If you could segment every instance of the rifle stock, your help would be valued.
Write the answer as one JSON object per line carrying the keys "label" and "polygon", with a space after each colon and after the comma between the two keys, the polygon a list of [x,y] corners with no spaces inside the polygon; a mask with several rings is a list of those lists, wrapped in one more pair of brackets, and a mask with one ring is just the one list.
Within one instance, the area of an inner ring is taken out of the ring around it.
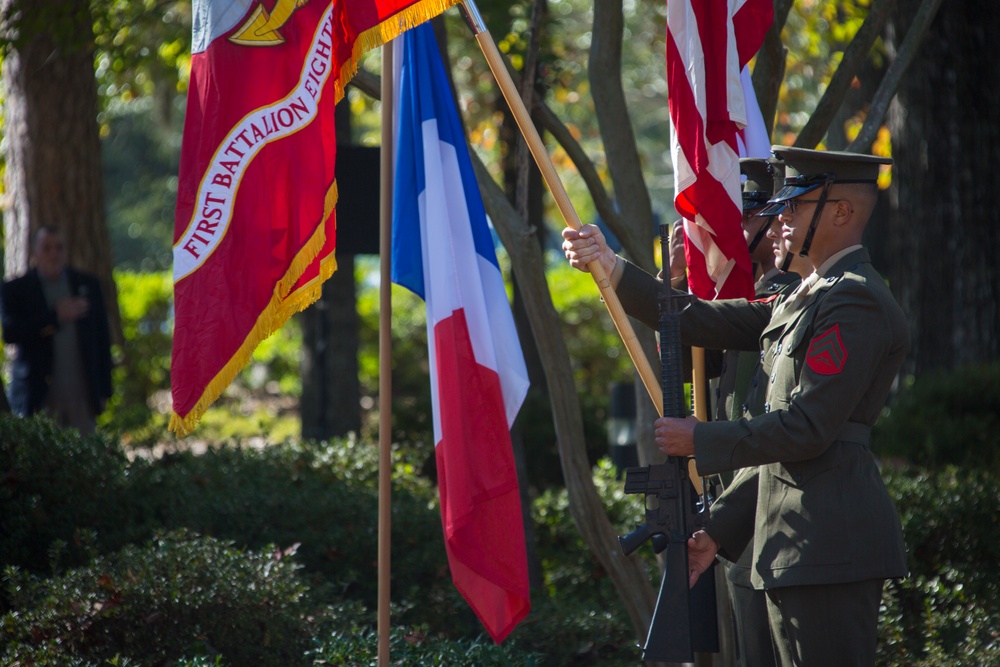
{"label": "rifle stock", "polygon": [[[627,494],[644,494],[646,522],[618,540],[624,554],[629,555],[650,538],[657,552],[666,551],[664,574],[643,652],[645,661],[693,662],[695,652],[718,652],[718,628],[716,614],[715,582],[712,570],[703,573],[694,587],[689,589],[687,541],[691,534],[704,526],[709,513],[707,498],[700,498],[689,478],[686,457],[668,457],[664,463],[627,469],[624,490]],[[690,301],[690,297],[671,294],[669,281],[665,281],[659,301],[659,319],[663,405],[663,416],[682,418],[687,416],[683,383],[679,315]],[[669,226],[660,224],[663,275],[669,275]]]}

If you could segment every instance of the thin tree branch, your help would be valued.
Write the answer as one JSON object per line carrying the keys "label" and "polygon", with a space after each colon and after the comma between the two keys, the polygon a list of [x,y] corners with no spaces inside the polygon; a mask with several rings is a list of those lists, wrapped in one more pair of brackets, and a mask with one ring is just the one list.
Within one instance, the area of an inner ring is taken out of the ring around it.
{"label": "thin tree branch", "polygon": [[772,133],[781,83],[784,77],[786,55],[787,51],[781,41],[781,34],[794,0],[775,0],[774,20],[765,37],[764,43],[757,56],[752,77],[752,82],[769,138]]}
{"label": "thin tree branch", "polygon": [[[597,212],[613,231],[626,228],[620,214],[615,210],[612,200],[590,158],[568,128],[546,104],[536,98],[535,108],[539,113],[539,121],[543,129],[551,135],[567,154],[587,187]],[[366,70],[360,69],[349,83],[373,99],[380,99],[380,78]],[[638,245],[626,235],[618,237],[631,256]],[[509,71],[514,71],[507,62]]]}
{"label": "thin tree branch", "polygon": [[[520,85],[522,100],[526,109],[533,110],[536,98],[534,87],[536,80],[541,19],[544,8],[545,0],[534,0],[532,10],[529,41]],[[528,220],[529,177],[533,162],[531,155],[524,137],[518,133],[516,163],[517,177],[515,191],[515,203],[518,211],[521,216]]]}
{"label": "thin tree branch", "polygon": [[896,0],[880,0],[873,5],[861,27],[845,50],[840,64],[831,79],[823,95],[805,126],[796,138],[794,146],[804,148],[815,148],[826,134],[830,124],[838,111],[853,80],[863,64],[872,46],[882,30],[891,12],[896,7]]}
{"label": "thin tree branch", "polygon": [[860,132],[847,149],[852,152],[868,152],[876,137],[890,103],[897,91],[902,78],[916,54],[941,4],[941,0],[923,0],[910,26],[894,61],[890,66],[869,107],[867,116]]}
{"label": "thin tree branch", "polygon": [[[593,25],[588,74],[591,84],[590,88],[607,158],[617,205],[623,219],[605,220],[634,262],[648,271],[655,271],[651,240],[654,218],[649,194],[643,175],[634,132],[629,117],[622,84],[622,41],[624,18],[621,0],[595,0]],[[642,239],[642,229],[648,233]]]}

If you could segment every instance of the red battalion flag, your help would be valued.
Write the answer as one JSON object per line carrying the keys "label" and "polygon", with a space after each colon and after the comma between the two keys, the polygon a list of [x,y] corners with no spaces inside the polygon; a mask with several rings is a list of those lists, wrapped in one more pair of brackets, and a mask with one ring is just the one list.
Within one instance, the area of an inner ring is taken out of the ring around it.
{"label": "red battalion flag", "polygon": [[752,298],[754,282],[747,245],[742,232],[738,132],[749,123],[740,71],[758,50],[773,18],[772,0],[667,0],[666,63],[675,189],[675,208],[684,220],[689,284],[693,293],[702,298]]}
{"label": "red battalion flag", "polygon": [[170,427],[181,436],[191,431],[200,417],[248,361],[256,345],[320,296],[321,283],[335,272],[336,206],[334,105],[343,97],[345,84],[356,71],[358,56],[455,4],[456,0],[194,0],[191,74],[180,164],[173,253],[175,318],[171,371],[173,410]]}

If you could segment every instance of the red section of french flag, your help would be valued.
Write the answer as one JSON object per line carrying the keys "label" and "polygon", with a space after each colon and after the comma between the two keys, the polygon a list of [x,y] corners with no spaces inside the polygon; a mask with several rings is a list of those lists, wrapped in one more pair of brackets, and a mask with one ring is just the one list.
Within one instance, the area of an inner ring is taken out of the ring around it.
{"label": "red section of french flag", "polygon": [[433,333],[437,369],[438,403],[441,437],[435,446],[445,544],[454,583],[466,600],[475,601],[474,610],[496,641],[502,641],[529,610],[524,567],[525,544],[519,490],[499,377],[496,371],[476,363],[464,310],[455,310],[452,315],[436,324]]}
{"label": "red section of french flag", "polygon": [[749,123],[740,71],[748,59],[759,48],[774,13],[770,0],[668,0],[666,54],[669,111],[672,124],[671,138],[675,188],[675,208],[684,220],[689,284],[693,293],[704,299],[753,297],[753,276],[748,250],[742,231],[738,131]]}

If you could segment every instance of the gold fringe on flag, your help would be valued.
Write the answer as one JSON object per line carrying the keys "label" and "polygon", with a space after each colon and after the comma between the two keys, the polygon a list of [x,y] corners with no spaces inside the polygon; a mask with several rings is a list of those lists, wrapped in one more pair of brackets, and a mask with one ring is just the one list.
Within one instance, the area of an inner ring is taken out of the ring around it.
{"label": "gold fringe on flag", "polygon": [[387,43],[404,32],[439,15],[451,7],[460,3],[461,0],[424,0],[411,5],[378,25],[363,32],[355,40],[352,56],[342,65],[338,79],[335,84],[336,98],[338,102],[342,99],[346,86],[357,72],[359,60],[364,54]]}
{"label": "gold fringe on flag", "polygon": [[175,413],[171,416],[169,427],[179,438],[191,433],[204,413],[247,364],[257,346],[284,325],[291,316],[315,302],[321,294],[322,283],[331,277],[336,270],[337,265],[334,252],[321,259],[319,271],[317,276],[293,292],[290,290],[315,259],[326,242],[324,223],[334,211],[338,196],[336,180],[328,190],[325,200],[323,221],[293,259],[286,273],[277,283],[271,298],[240,347],[207,385],[200,398],[186,416],[182,417]]}

